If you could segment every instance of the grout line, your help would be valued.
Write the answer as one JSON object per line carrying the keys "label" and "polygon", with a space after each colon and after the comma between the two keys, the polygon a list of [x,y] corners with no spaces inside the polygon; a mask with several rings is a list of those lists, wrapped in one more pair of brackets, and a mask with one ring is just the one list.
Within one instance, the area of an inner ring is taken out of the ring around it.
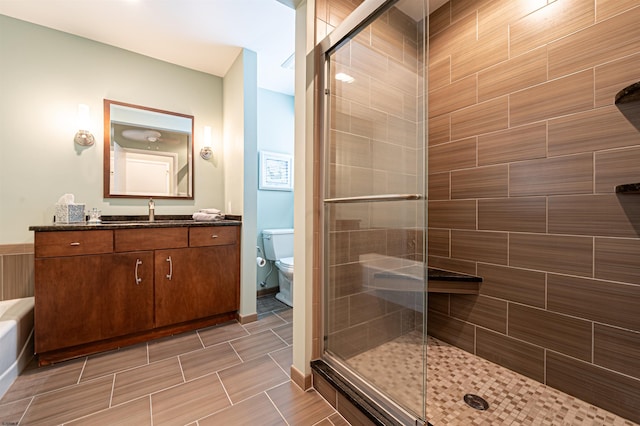
{"label": "grout line", "polygon": [[507,301],[505,312],[505,330],[504,334],[507,336],[509,336],[509,315],[510,307],[511,305],[509,301]]}
{"label": "grout line", "polygon": [[272,311],[273,315],[279,318],[284,321],[286,322],[284,323],[289,323],[286,320],[279,315],[278,316],[278,312],[281,312],[279,311]]}
{"label": "grout line", "polygon": [[182,354],[176,356],[181,373],[183,381],[183,383],[185,383],[187,382],[182,363],[180,358]]}
{"label": "grout line", "polygon": [[544,277],[544,309],[547,310],[548,310],[548,278],[549,274],[545,272]]}
{"label": "grout line", "polygon": [[151,426],[155,425],[154,424],[153,411],[153,406],[152,401],[151,394],[148,395],[149,401],[149,412],[150,414]]}
{"label": "grout line", "polygon": [[85,357],[83,364],[83,365],[79,374],[76,384],[80,384],[82,377],[83,374],[87,364],[88,360],[89,357]]}
{"label": "grout line", "polygon": [[22,424],[22,422],[26,414],[31,407],[32,404],[35,398],[35,395],[30,398],[31,399],[27,405],[26,409],[24,411],[18,422],[18,424]]}
{"label": "grout line", "polygon": [[196,330],[196,334],[202,346],[202,349],[206,349],[207,346],[205,345],[203,339],[202,341],[202,336],[201,338],[199,331],[201,330]]}
{"label": "grout line", "polygon": [[291,381],[290,374],[291,373],[287,373],[282,367],[271,355],[272,353],[286,348],[282,348],[277,350],[266,354],[271,359],[272,359],[285,374]]}
{"label": "grout line", "polygon": [[590,363],[595,365],[595,322],[592,322],[591,325],[591,358]]}
{"label": "grout line", "polygon": [[277,405],[271,398],[268,394],[267,391],[265,391],[263,392],[272,404],[276,410],[282,418],[284,422],[288,425],[290,425],[290,424],[286,419],[285,417]]}
{"label": "grout line", "polygon": [[227,396],[228,400],[231,405],[229,406],[233,406],[234,405],[224,384],[218,370],[216,373],[215,371],[216,376],[217,376],[224,391],[226,396]]}
{"label": "grout line", "polygon": [[287,347],[292,346],[287,342],[272,329],[269,329],[269,331],[270,331],[284,343]]}
{"label": "grout line", "polygon": [[592,260],[591,258],[592,266],[591,277],[588,278],[596,279],[596,273],[595,269],[596,263],[596,236],[593,236],[592,239]]}
{"label": "grout line", "polygon": [[113,396],[115,391],[115,387],[116,373],[113,374],[111,390],[109,399],[109,403],[108,407],[111,408],[113,405]]}
{"label": "grout line", "polygon": [[545,385],[546,385],[547,381],[547,349],[545,348],[543,348],[543,380],[542,384]]}
{"label": "grout line", "polygon": [[227,343],[232,349],[236,355],[240,360],[241,365],[244,361],[243,359],[232,344],[231,345],[231,340],[225,342],[223,343]]}

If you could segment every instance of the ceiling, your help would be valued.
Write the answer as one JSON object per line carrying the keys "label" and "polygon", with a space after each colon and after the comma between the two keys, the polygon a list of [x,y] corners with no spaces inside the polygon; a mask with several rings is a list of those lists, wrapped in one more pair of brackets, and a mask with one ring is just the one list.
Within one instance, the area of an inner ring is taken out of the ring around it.
{"label": "ceiling", "polygon": [[[294,85],[294,71],[280,66],[294,53],[295,11],[284,3],[291,4],[292,0],[0,0],[0,14],[59,30],[189,68],[218,76],[224,76],[243,47],[257,53],[258,67],[258,86],[273,91],[293,95]],[[448,0],[430,0],[430,10],[434,10]]]}

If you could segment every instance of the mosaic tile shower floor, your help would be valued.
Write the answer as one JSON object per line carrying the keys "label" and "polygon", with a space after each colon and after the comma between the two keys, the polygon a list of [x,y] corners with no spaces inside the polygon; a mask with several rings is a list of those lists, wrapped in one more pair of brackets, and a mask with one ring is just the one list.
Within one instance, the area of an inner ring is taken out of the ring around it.
{"label": "mosaic tile shower floor", "polygon": [[[428,336],[427,347],[427,418],[434,426],[453,425],[596,425],[632,426],[637,424],[594,406],[436,339]],[[421,395],[422,391],[421,352],[420,347],[422,336],[417,332],[413,332],[349,359],[348,364],[396,400],[406,401],[407,408],[419,412],[422,405]],[[489,402],[489,409],[485,411],[476,410],[464,404],[463,397],[467,392],[478,395]],[[414,376],[407,376],[407,371],[415,372]]]}

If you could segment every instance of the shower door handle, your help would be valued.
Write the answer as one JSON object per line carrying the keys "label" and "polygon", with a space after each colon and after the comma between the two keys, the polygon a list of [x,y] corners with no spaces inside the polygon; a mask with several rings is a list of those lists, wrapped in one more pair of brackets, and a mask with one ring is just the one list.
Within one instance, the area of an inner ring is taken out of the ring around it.
{"label": "shower door handle", "polygon": [[324,199],[324,203],[332,204],[347,203],[375,202],[388,201],[419,200],[425,198],[420,194],[384,194],[380,195],[360,196],[351,197],[337,198],[332,198]]}

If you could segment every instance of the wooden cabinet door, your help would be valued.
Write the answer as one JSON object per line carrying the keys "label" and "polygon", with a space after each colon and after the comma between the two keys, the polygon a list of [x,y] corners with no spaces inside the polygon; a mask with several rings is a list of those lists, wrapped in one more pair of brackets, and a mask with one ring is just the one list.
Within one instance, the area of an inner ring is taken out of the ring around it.
{"label": "wooden cabinet door", "polygon": [[200,289],[201,293],[210,296],[210,300],[199,305],[199,313],[201,317],[237,311],[239,307],[240,281],[240,270],[239,245],[229,245],[215,246],[189,249],[193,252],[193,259],[198,260],[193,265],[192,277],[196,286],[204,286]]}
{"label": "wooden cabinet door", "polygon": [[154,300],[153,251],[142,251],[141,252],[121,253],[103,256],[102,272],[103,282],[101,290],[103,294],[102,317],[101,329],[103,338],[120,336],[153,328],[154,314]]}
{"label": "wooden cabinet door", "polygon": [[102,317],[101,306],[104,302],[101,297],[102,291],[102,283],[99,277],[102,255],[42,258],[35,259],[35,346],[38,353],[76,345],[100,339]]}
{"label": "wooden cabinet door", "polygon": [[[44,352],[83,344],[153,328],[153,251],[128,253],[64,257],[41,258],[35,260],[35,336],[36,352]],[[136,283],[136,265],[138,278],[142,280]]]}
{"label": "wooden cabinet door", "polygon": [[237,310],[239,306],[239,261],[238,244],[230,245],[170,250],[156,250],[155,255],[155,274],[156,326],[159,327]]}

